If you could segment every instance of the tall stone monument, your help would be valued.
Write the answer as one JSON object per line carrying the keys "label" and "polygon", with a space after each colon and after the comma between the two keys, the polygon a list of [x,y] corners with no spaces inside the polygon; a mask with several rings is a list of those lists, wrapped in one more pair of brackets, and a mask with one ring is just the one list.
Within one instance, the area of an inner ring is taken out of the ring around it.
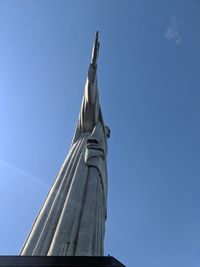
{"label": "tall stone monument", "polygon": [[104,252],[103,244],[104,242],[105,224],[107,209],[107,170],[106,166],[107,146],[107,140],[110,134],[109,128],[105,126],[99,102],[97,82],[97,61],[99,50],[98,32],[97,32],[93,48],[91,61],[85,86],[83,98],[78,121],[70,150],[43,205],[36,219],[21,251],[20,255],[39,256],[103,256]]}
{"label": "tall stone monument", "polygon": [[97,82],[97,61],[99,50],[98,32],[97,32],[93,48],[91,61],[85,86],[81,108],[71,147],[67,156],[32,227],[19,256],[0,256],[0,267],[10,266],[11,267],[56,267],[60,266],[67,267],[73,267],[77,266],[88,267],[123,267],[124,265],[111,256],[103,256],[104,252],[104,248],[105,222],[107,214],[107,170],[106,166],[107,146],[107,140],[110,135],[110,130],[104,124],[99,101]]}

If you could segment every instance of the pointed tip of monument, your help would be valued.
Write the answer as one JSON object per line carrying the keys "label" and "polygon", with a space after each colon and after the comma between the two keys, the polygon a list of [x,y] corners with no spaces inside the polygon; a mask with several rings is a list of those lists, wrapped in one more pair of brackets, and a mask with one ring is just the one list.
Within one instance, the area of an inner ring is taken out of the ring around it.
{"label": "pointed tip of monument", "polygon": [[95,36],[95,41],[98,42],[99,35],[99,31],[97,29]]}

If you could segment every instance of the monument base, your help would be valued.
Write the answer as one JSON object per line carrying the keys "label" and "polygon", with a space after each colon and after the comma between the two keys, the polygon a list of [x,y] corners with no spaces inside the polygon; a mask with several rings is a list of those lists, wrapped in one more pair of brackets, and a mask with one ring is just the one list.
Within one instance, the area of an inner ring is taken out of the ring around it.
{"label": "monument base", "polygon": [[0,256],[0,267],[76,267],[125,267],[123,264],[118,261],[113,257],[109,256]]}

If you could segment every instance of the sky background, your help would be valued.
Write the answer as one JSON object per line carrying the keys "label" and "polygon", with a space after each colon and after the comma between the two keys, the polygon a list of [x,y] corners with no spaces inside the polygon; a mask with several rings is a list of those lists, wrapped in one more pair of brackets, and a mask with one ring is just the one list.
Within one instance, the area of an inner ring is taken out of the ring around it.
{"label": "sky background", "polygon": [[106,225],[105,254],[111,254],[129,267],[200,267],[200,97],[200,1],[194,0],[95,0],[62,0],[14,0],[0,0],[0,149],[0,255],[17,255],[19,252],[44,199],[69,149],[78,115],[91,54],[92,44],[96,30],[100,30],[100,56],[98,64],[98,76],[100,100],[105,122],[111,129],[111,137],[109,141],[108,170],[109,177],[108,216]]}

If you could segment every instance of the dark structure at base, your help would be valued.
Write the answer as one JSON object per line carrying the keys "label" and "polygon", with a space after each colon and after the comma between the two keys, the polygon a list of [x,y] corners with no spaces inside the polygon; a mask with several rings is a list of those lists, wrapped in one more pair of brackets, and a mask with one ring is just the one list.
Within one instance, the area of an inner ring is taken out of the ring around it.
{"label": "dark structure at base", "polygon": [[98,257],[88,256],[0,256],[0,267],[126,267],[118,261],[113,257],[109,256],[102,256]]}

